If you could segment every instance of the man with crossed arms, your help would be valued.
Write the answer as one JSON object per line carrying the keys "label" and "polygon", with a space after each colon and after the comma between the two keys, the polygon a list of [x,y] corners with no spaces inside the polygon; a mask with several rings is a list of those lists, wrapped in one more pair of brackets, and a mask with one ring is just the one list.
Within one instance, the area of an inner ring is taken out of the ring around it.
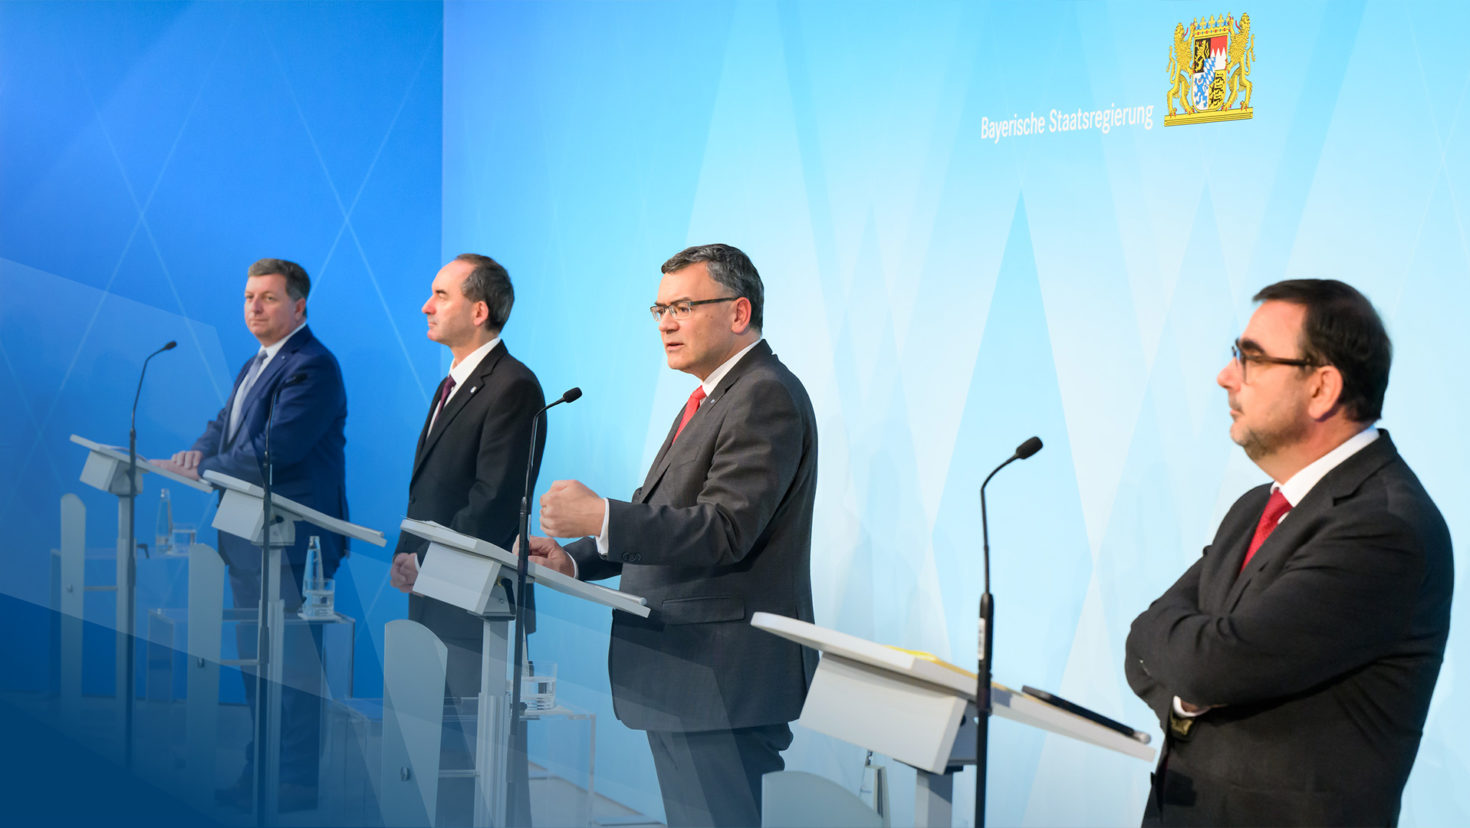
{"label": "man with crossed arms", "polygon": [[1391,344],[1375,309],[1357,290],[1334,280],[1288,280],[1261,290],[1256,310],[1217,381],[1228,392],[1232,438],[1273,481],[1248,491],[1232,506],[1202,557],[1134,622],[1126,643],[1128,683],[1157,713],[1167,735],[1144,818],[1145,825],[1391,825],[1397,822],[1402,792],[1417,751],[1446,644],[1453,579],[1450,535],[1440,512],[1384,431],[1377,429],[1391,361]]}

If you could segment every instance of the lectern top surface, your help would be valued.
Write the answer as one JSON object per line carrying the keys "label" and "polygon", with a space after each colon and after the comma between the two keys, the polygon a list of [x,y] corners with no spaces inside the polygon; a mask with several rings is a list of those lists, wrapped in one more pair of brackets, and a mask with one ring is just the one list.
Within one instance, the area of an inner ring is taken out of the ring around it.
{"label": "lectern top surface", "polygon": [[[191,479],[153,464],[140,453],[137,457],[137,470],[156,474],[174,483],[192,488],[207,493],[215,491],[215,487],[204,481]],[[98,443],[73,433],[70,437],[70,441],[106,458],[123,463],[128,463],[128,453],[125,448]]]}
{"label": "lectern top surface", "polygon": [[[972,703],[977,695],[976,675],[925,653],[917,653],[875,643],[859,637],[792,618],[758,611],[752,618],[751,625],[818,650],[825,661],[829,656],[841,663],[861,665],[865,670],[942,689]],[[1148,761],[1152,760],[1155,752],[1144,743],[1070,712],[1017,692],[992,681],[992,705],[996,715]]]}
{"label": "lectern top surface", "polygon": [[[560,592],[597,603],[641,617],[649,617],[650,611],[645,598],[576,579],[534,562],[528,562],[527,575],[529,580]],[[512,570],[518,565],[518,556],[490,542],[458,532],[435,522],[405,519],[400,526],[403,531],[441,545],[490,559]]]}
{"label": "lectern top surface", "polygon": [[[272,497],[273,508],[296,520],[302,520],[337,534],[374,544],[381,547],[386,545],[385,536],[380,531],[339,519],[273,492]],[[211,470],[206,470],[203,475],[205,479],[228,491],[237,492],[254,498],[264,500],[264,488],[243,480]]]}

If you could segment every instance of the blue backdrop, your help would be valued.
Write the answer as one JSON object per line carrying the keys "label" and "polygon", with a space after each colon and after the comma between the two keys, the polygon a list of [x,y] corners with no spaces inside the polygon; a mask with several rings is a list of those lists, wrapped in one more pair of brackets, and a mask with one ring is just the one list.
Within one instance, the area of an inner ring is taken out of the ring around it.
{"label": "blue backdrop", "polygon": [[[811,391],[823,441],[813,562],[819,623],[971,664],[979,583],[977,487],[984,473],[1034,432],[1048,447],[992,484],[997,680],[1045,687],[1131,723],[1151,722],[1121,677],[1122,642],[1130,620],[1198,555],[1228,504],[1263,477],[1228,440],[1224,393],[1213,384],[1261,286],[1287,276],[1332,276],[1354,283],[1380,306],[1398,350],[1384,421],[1465,544],[1470,446],[1459,423],[1470,367],[1456,334],[1470,291],[1463,199],[1470,191],[1469,74],[1456,40],[1470,12],[1454,3],[1302,3],[1261,9],[1214,4],[562,3],[0,4],[0,395],[0,523],[12,531],[4,594],[45,605],[59,494],[78,490],[88,504],[90,545],[106,547],[114,525],[111,499],[75,483],[82,456],[67,434],[125,441],[127,407],[141,357],[171,337],[182,349],[153,362],[138,425],[142,451],[159,455],[187,445],[222,402],[253,343],[239,321],[243,268],[260,255],[296,258],[312,274],[311,325],[341,359],[349,393],[349,494],[354,518],[393,536],[401,516],[413,443],[445,355],[423,337],[419,306],[440,263],[469,249],[506,263],[519,296],[505,339],[553,394],[579,384],[588,396],[554,413],[541,486],[572,476],[613,497],[633,490],[694,380],[666,369],[646,311],[665,257],[692,242],[727,241],[750,252],[768,286],[766,337]],[[1003,825],[1129,824],[1142,809],[1147,767],[1001,722],[993,732],[991,819]],[[563,698],[598,712],[598,790],[649,814],[661,813],[645,742],[614,721],[607,697],[605,615],[549,597],[532,654],[557,662]],[[1164,128],[1167,55],[1176,23],[1248,11],[1257,36],[1252,120]],[[1460,608],[1404,812],[1406,826],[1470,822],[1467,692],[1456,673],[1467,656]],[[357,692],[378,693],[382,624],[405,613],[402,595],[384,588],[385,552],[357,544],[340,601],[360,618]],[[859,749],[801,730],[787,763],[858,787]],[[1137,116],[1109,129],[1052,129],[1068,114],[1108,108]],[[45,665],[48,642],[31,638],[4,645],[24,665]],[[1028,135],[997,135],[994,123],[1036,116],[1046,126]],[[896,813],[909,814],[911,777],[894,768]],[[956,786],[957,825],[970,808],[968,773]],[[14,679],[33,690],[47,685],[44,666]]]}

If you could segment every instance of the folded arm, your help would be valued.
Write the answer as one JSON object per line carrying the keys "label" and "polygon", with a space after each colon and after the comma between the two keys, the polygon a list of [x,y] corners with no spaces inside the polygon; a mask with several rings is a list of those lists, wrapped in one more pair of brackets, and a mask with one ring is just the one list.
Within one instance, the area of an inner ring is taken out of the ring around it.
{"label": "folded arm", "polygon": [[[1379,513],[1341,517],[1293,552],[1280,573],[1261,588],[1251,588],[1228,614],[1216,615],[1199,610],[1197,576],[1191,590],[1189,573],[1135,620],[1128,641],[1130,684],[1137,670],[1170,693],[1193,703],[1214,706],[1253,703],[1298,693],[1383,656],[1406,632],[1425,565],[1414,531],[1405,521]],[[1157,691],[1149,703],[1157,709]]]}

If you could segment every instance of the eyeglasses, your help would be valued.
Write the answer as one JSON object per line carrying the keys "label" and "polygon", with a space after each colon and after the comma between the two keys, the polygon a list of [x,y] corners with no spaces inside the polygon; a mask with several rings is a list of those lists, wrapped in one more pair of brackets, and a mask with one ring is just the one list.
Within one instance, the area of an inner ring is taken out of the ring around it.
{"label": "eyeglasses", "polygon": [[1267,365],[1284,365],[1296,367],[1317,367],[1321,364],[1315,360],[1274,357],[1259,353],[1244,352],[1241,340],[1236,340],[1231,347],[1232,357],[1240,369],[1242,383],[1249,383],[1247,369],[1250,364]]}
{"label": "eyeglasses", "polygon": [[666,312],[674,321],[682,321],[690,316],[695,306],[733,301],[741,297],[732,297],[698,300],[682,300],[667,305],[661,304],[654,304],[649,309],[655,322],[661,322]]}

